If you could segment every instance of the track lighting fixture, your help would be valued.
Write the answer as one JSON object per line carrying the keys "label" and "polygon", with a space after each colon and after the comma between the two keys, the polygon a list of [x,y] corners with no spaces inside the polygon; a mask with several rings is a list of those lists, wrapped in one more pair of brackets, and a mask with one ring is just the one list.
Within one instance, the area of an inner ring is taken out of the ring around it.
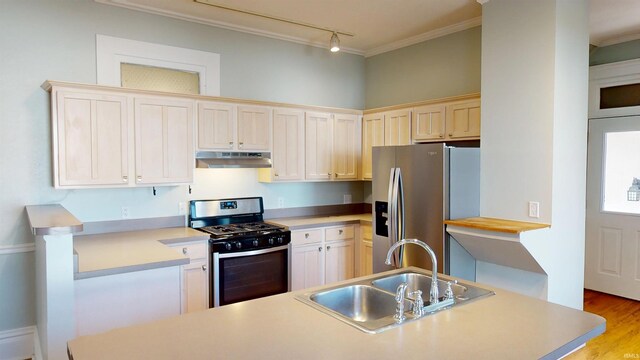
{"label": "track lighting fixture", "polygon": [[333,52],[338,52],[340,49],[340,42],[337,33],[334,32],[331,37],[330,42],[330,51]]}

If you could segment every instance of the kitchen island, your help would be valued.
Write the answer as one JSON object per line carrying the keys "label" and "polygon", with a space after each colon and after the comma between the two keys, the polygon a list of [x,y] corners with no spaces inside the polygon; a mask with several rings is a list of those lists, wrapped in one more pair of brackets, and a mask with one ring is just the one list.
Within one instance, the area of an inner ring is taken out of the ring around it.
{"label": "kitchen island", "polygon": [[[495,291],[494,295],[442,311],[377,334],[367,334],[296,299],[294,295],[305,293],[311,289],[248,301],[188,314],[140,325],[117,329],[101,334],[76,338],[68,343],[69,356],[74,360],[95,359],[315,359],[374,359],[391,358],[414,359],[504,359],[509,358],[532,359],[557,359],[605,331],[605,320],[598,316],[526,296],[478,284],[482,287]],[[343,282],[350,282],[381,276],[377,274]],[[412,271],[430,274],[424,270],[411,267]]]}

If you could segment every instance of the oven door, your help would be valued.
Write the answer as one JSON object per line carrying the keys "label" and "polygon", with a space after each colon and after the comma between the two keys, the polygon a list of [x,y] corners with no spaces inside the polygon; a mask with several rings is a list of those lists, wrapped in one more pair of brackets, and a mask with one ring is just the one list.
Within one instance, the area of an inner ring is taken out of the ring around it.
{"label": "oven door", "polygon": [[211,293],[210,306],[215,307],[290,291],[291,244],[282,246],[244,252],[222,253],[212,253],[211,264]]}

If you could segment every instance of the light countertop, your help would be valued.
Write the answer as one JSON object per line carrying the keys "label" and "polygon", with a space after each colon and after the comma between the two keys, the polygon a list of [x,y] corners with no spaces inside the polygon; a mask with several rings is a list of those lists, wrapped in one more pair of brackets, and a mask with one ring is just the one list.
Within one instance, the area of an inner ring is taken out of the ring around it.
{"label": "light countertop", "polygon": [[481,230],[501,232],[505,233],[518,234],[527,231],[536,230],[550,227],[549,224],[527,222],[483,217],[474,217],[470,218],[467,218],[451,220],[445,220],[444,223],[448,225],[472,228]]}
{"label": "light countertop", "polygon": [[26,209],[33,235],[59,235],[72,234],[83,230],[83,224],[74,216],[60,204],[50,204],[46,205],[27,205]]}
{"label": "light countertop", "polygon": [[[495,295],[436,313],[378,334],[368,334],[352,327],[295,299],[293,295],[310,290],[278,295],[201,311],[150,323],[110,331],[102,334],[77,338],[70,341],[67,346],[74,360],[97,359],[298,359],[442,359],[556,359],[604,331],[605,321],[602,317],[503,290],[494,289]],[[414,268],[415,271],[429,273],[425,270]]]}
{"label": "light countertop", "polygon": [[75,279],[116,274],[120,273],[187,264],[189,263],[189,258],[169,247],[168,244],[195,241],[205,241],[209,238],[208,234],[186,227],[176,227],[159,229],[76,236],[74,240],[74,249],[78,257],[78,271],[75,275]]}
{"label": "light countertop", "polygon": [[328,226],[352,224],[366,224],[371,225],[372,217],[371,213],[364,214],[343,215],[331,216],[324,216],[302,217],[284,218],[270,219],[266,221],[288,227],[291,230],[296,230],[324,226]]}

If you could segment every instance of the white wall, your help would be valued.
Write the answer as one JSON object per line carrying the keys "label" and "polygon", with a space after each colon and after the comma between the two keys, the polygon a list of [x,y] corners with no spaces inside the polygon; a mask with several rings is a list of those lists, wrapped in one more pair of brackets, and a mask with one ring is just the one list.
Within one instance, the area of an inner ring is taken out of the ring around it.
{"label": "white wall", "polygon": [[[87,0],[65,0],[47,1],[0,1],[0,248],[33,241],[28,225],[24,206],[28,204],[62,203],[83,221],[120,219],[122,206],[130,206],[131,218],[178,215],[178,202],[201,196],[248,194],[265,196],[267,207],[276,208],[277,197],[284,197],[286,207],[342,203],[342,193],[351,193],[354,202],[361,201],[362,185],[330,184],[295,184],[291,192],[282,185],[257,184],[255,170],[237,171],[213,170],[205,174],[197,173],[193,194],[189,197],[186,186],[158,188],[158,195],[154,197],[150,189],[56,190],[52,188],[50,119],[48,94],[39,87],[46,79],[88,83],[96,83],[95,37],[99,34],[218,53],[221,57],[221,96],[304,104],[362,109],[364,105],[364,57],[344,53],[333,54],[326,50],[216,28],[100,4]],[[19,328],[34,324],[34,253],[17,254],[0,255],[0,330]]]}
{"label": "white wall", "polygon": [[[524,244],[548,274],[547,300],[580,309],[582,305],[584,269],[585,196],[588,58],[587,3],[581,1],[491,0],[483,5],[482,94],[481,195],[481,216],[550,223],[549,231],[526,234]],[[540,219],[528,218],[527,202],[531,200],[540,202]]]}

